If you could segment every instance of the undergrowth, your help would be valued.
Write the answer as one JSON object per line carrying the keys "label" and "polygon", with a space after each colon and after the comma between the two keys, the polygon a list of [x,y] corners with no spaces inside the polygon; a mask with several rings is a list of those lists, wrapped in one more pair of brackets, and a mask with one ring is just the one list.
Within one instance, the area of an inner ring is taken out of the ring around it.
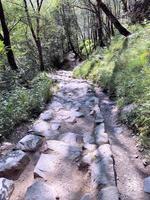
{"label": "undergrowth", "polygon": [[130,27],[133,33],[130,37],[125,39],[121,36],[117,36],[111,40],[112,42],[108,49],[105,49],[99,54],[92,55],[89,60],[85,61],[82,66],[79,67],[74,70],[74,76],[79,77],[90,79],[102,87],[106,91],[107,91],[111,98],[113,98],[117,101],[118,105],[121,109],[125,106],[131,104],[136,104],[136,109],[129,113],[124,122],[134,129],[140,136],[142,143],[146,146],[150,146],[150,42],[149,38],[150,34],[150,24],[146,24],[141,26],[137,25]]}
{"label": "undergrowth", "polygon": [[17,78],[12,81],[15,84],[11,84],[14,86],[10,88],[12,89],[6,91],[0,94],[0,134],[1,136],[5,136],[9,134],[14,127],[16,125],[24,121],[28,120],[29,116],[30,116],[34,113],[39,113],[44,105],[45,102],[49,99],[51,95],[50,88],[52,83],[51,81],[46,74],[47,73],[40,73],[32,80],[28,83],[28,87],[25,87],[19,84],[18,84]]}

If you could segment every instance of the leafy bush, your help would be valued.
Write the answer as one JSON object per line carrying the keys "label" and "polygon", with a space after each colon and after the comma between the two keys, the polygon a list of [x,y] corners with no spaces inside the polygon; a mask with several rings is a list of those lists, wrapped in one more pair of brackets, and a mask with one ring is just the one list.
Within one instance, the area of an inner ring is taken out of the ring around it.
{"label": "leafy bush", "polygon": [[40,112],[41,109],[44,104],[50,97],[50,88],[52,83],[49,79],[45,73],[41,73],[35,77],[30,83],[30,89],[28,89],[22,86],[17,86],[6,95],[1,96],[0,103],[0,133],[1,135],[5,135],[9,133],[14,127],[14,126],[23,121],[27,120],[29,116],[33,114],[33,110],[35,112]]}
{"label": "leafy bush", "polygon": [[[90,65],[89,61],[85,62],[80,68],[75,69],[74,74],[83,77],[91,79],[109,92],[110,97],[115,98],[120,108],[122,108],[126,105],[132,104],[136,104],[137,108],[126,118],[125,122],[127,123],[139,132],[143,143],[146,146],[150,146],[150,42],[149,38],[150,32],[150,25],[148,24],[144,26],[135,25],[129,28],[134,32],[130,37],[125,39],[121,36],[117,36],[113,39],[111,44],[109,48],[104,50],[100,53],[102,58],[98,60],[95,54],[91,61],[96,63],[92,69],[89,65]],[[82,74],[83,72],[87,75],[84,77]],[[84,67],[87,65],[88,62],[88,67]]]}

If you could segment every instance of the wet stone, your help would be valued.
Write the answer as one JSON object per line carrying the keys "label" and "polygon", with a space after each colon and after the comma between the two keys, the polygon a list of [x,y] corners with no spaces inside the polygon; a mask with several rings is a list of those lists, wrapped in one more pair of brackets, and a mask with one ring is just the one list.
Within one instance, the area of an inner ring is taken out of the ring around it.
{"label": "wet stone", "polygon": [[102,191],[100,191],[98,196],[98,200],[119,200],[119,193],[117,187],[113,186],[109,186],[111,187],[107,187],[100,190]]}
{"label": "wet stone", "polygon": [[29,162],[29,158],[26,153],[20,150],[14,150],[16,151],[12,151],[4,156],[0,159],[0,176],[6,177],[7,178],[14,173],[14,172],[19,171],[25,168],[25,167]]}
{"label": "wet stone", "polygon": [[25,200],[36,200],[34,199],[39,200],[53,200],[55,199],[51,190],[50,186],[43,182],[39,181],[36,182],[28,188],[26,193],[25,196]]}
{"label": "wet stone", "polygon": [[0,200],[9,200],[12,193],[14,189],[14,182],[11,180],[9,180],[5,178],[0,178]]}
{"label": "wet stone", "polygon": [[16,147],[16,148],[21,150],[24,151],[29,151],[33,152],[37,150],[38,150],[38,149],[42,144],[42,137],[34,135],[30,135],[32,134],[28,135],[21,139],[18,143]]}

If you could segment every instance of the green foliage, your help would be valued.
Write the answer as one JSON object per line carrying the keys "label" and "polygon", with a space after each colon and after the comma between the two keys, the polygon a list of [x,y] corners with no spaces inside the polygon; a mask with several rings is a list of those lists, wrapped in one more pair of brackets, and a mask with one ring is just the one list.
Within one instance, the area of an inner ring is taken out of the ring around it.
{"label": "green foliage", "polygon": [[86,39],[88,40],[84,40],[80,43],[79,47],[82,55],[86,57],[90,54],[92,53],[94,46],[94,42],[93,44],[92,40]]}
{"label": "green foliage", "polygon": [[2,135],[6,135],[10,133],[10,132],[14,127],[14,126],[23,121],[27,121],[29,116],[36,112],[36,113],[40,112],[45,102],[49,99],[51,94],[50,92],[50,88],[52,83],[49,79],[45,73],[41,73],[35,77],[30,83],[30,89],[28,89],[22,86],[17,86],[12,90],[6,94],[0,97],[0,134]]}
{"label": "green foliage", "polygon": [[127,39],[124,39],[121,37],[116,36],[113,40],[109,48],[104,50],[102,54],[102,58],[98,61],[96,56],[94,55],[95,58],[93,58],[97,64],[91,69],[89,65],[89,61],[87,61],[89,67],[86,67],[86,62],[79,68],[75,69],[74,74],[79,76],[84,77],[82,73],[86,74],[85,78],[89,78],[97,83],[107,91],[111,97],[116,99],[119,106],[121,108],[129,104],[136,104],[137,108],[127,116],[123,120],[140,133],[141,140],[145,146],[150,146],[150,42],[149,38],[150,32],[150,25],[148,24],[144,26],[134,26],[130,28],[137,31]]}

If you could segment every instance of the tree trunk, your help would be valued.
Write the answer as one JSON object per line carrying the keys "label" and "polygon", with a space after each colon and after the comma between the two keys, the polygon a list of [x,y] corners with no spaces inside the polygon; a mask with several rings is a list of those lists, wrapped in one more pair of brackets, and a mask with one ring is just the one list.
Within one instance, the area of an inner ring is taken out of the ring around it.
{"label": "tree trunk", "polygon": [[11,44],[9,32],[6,22],[3,8],[1,0],[0,1],[0,18],[3,34],[3,35],[1,39],[3,38],[3,40],[4,44],[7,57],[8,61],[9,64],[12,70],[16,70],[18,69],[15,59],[11,46]]}
{"label": "tree trunk", "polygon": [[118,29],[119,32],[126,37],[132,34],[126,29],[126,28],[122,26],[120,22],[118,20],[107,7],[101,0],[97,0],[98,7],[99,5],[100,7],[107,16],[109,19],[114,25],[116,29]]}
{"label": "tree trunk", "polygon": [[36,43],[37,49],[38,51],[39,59],[40,71],[44,71],[45,67],[44,66],[43,56],[42,49],[41,42],[39,39]]}

